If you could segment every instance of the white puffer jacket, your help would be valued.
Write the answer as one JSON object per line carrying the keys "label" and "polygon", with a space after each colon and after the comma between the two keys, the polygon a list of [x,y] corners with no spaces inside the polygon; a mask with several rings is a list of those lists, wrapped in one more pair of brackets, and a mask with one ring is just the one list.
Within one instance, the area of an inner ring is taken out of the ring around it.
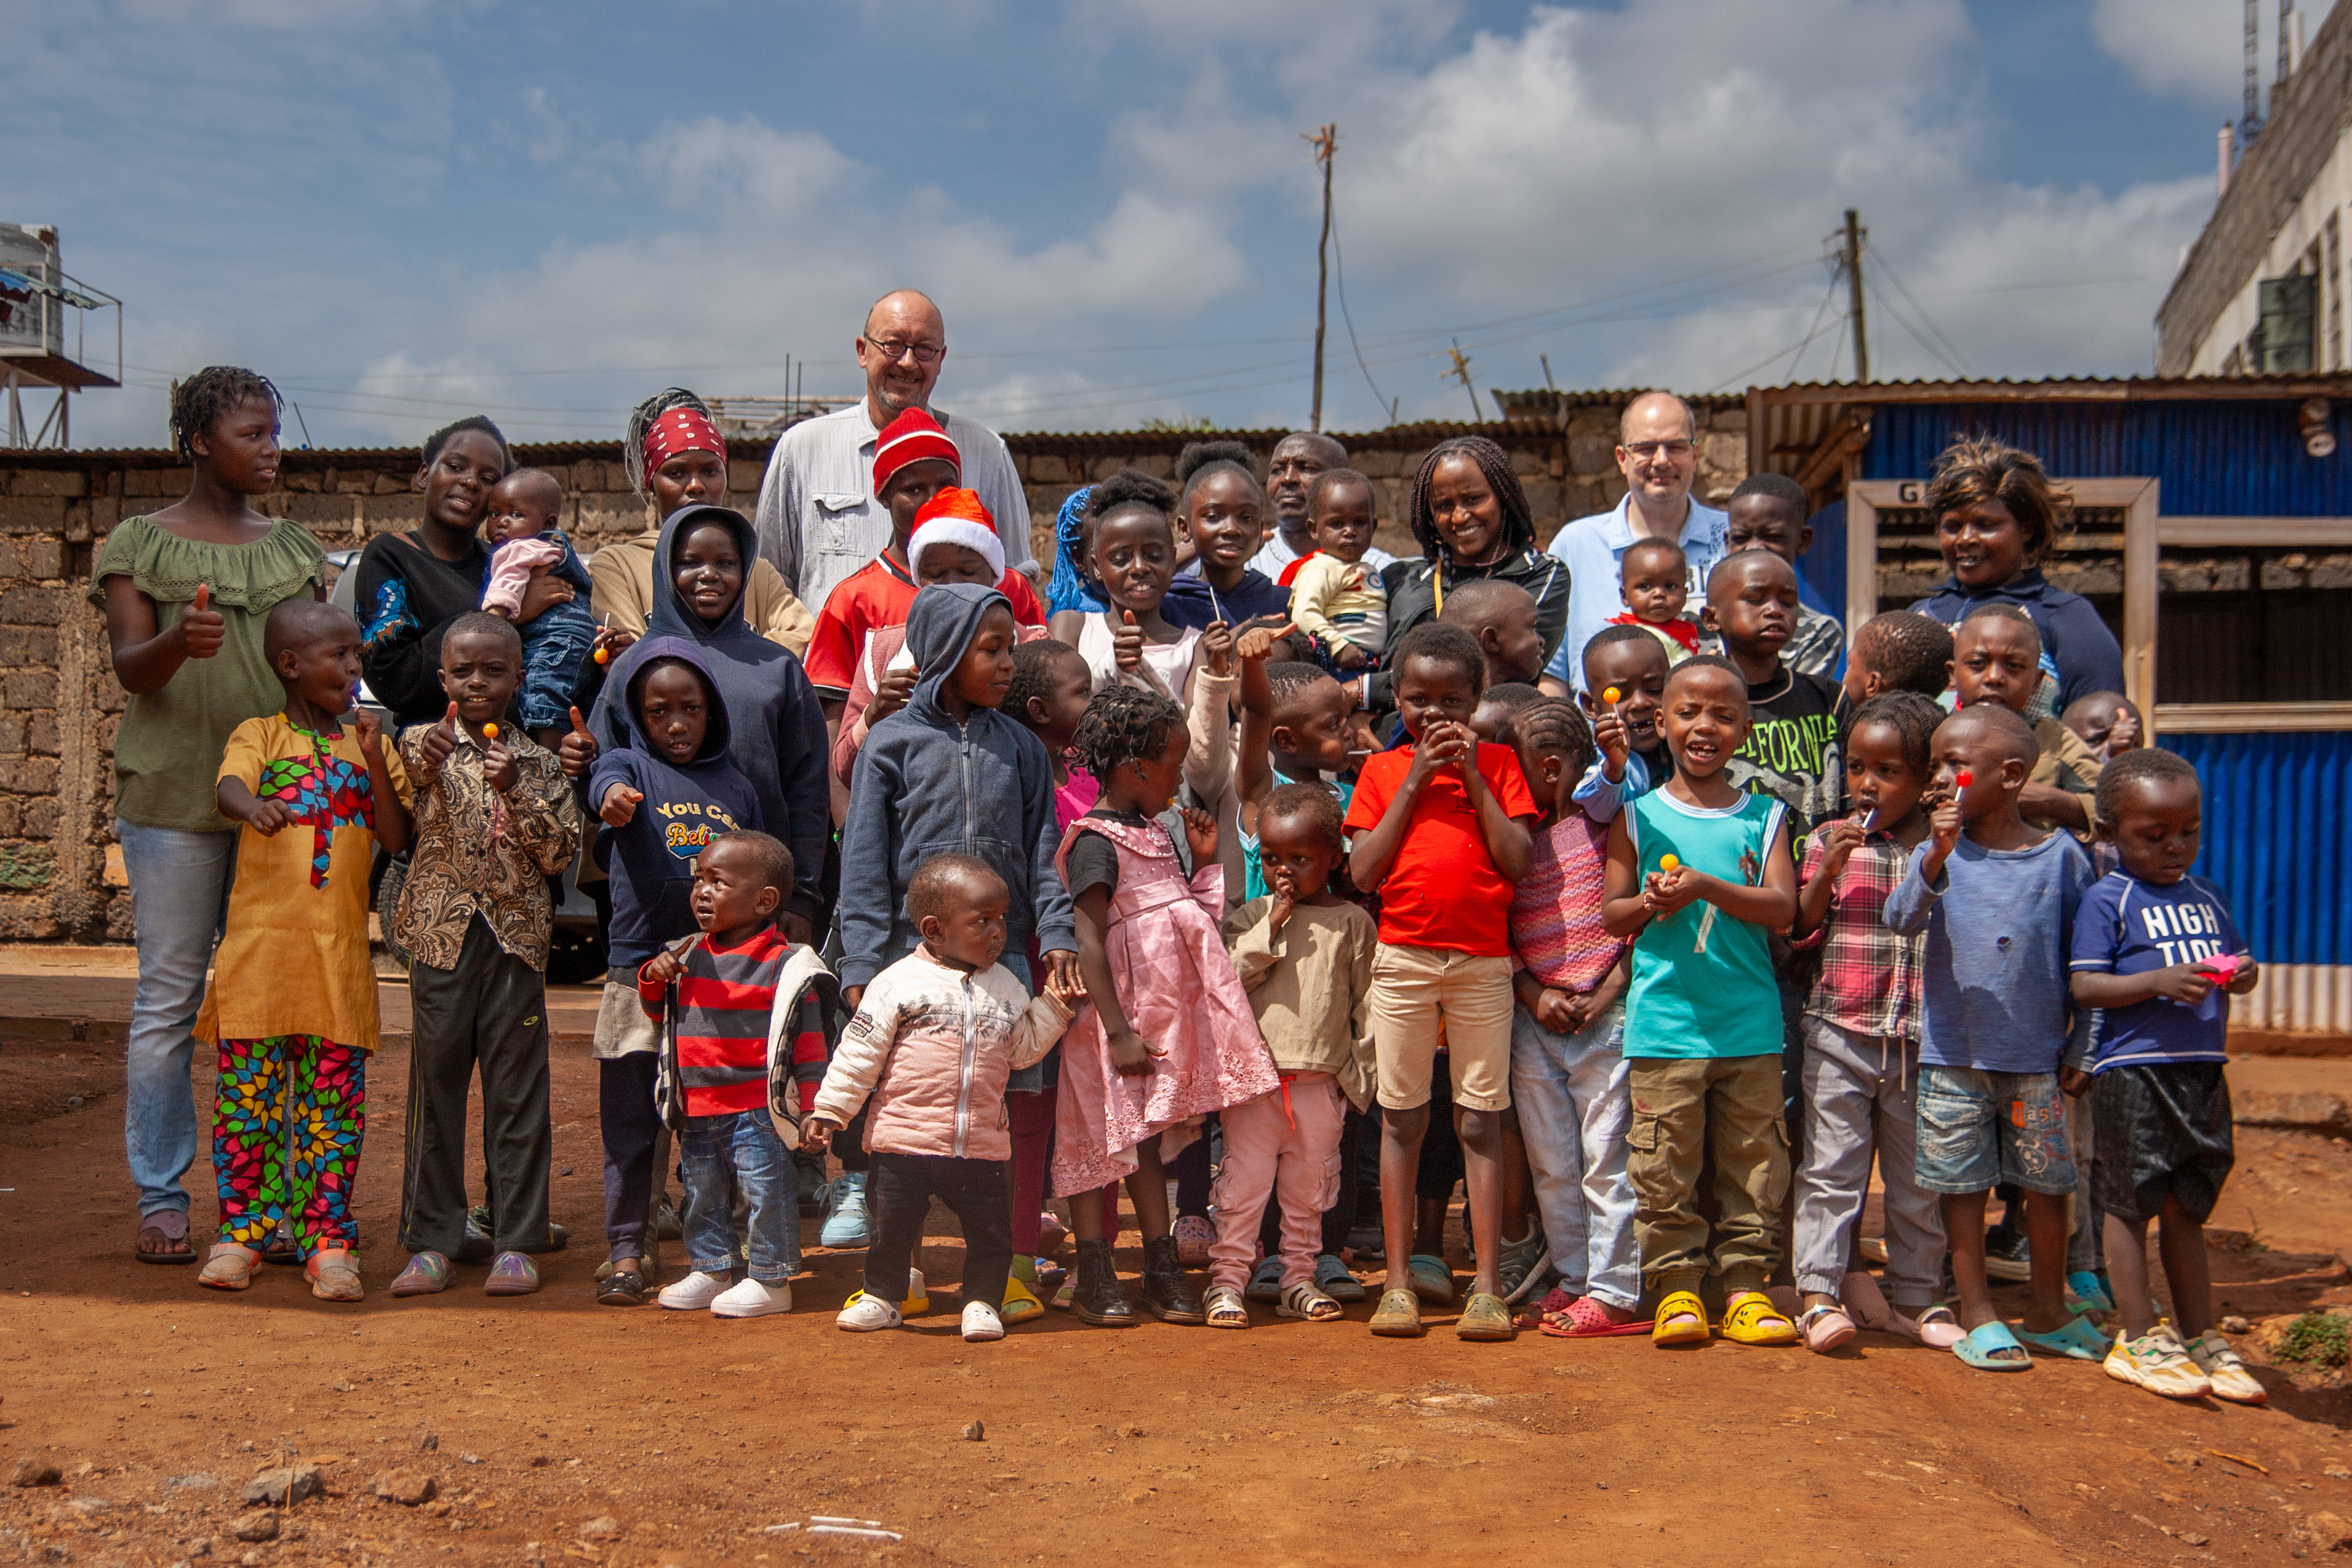
{"label": "white puffer jacket", "polygon": [[945,965],[925,946],[880,972],[867,988],[832,1058],[813,1109],[845,1126],[871,1093],[875,1102],[864,1139],[868,1151],[1003,1161],[1012,1155],[1004,1093],[1010,1072],[1041,1061],[1063,1034],[1072,1011],[1049,993],[1033,998],[1001,963],[973,975]]}

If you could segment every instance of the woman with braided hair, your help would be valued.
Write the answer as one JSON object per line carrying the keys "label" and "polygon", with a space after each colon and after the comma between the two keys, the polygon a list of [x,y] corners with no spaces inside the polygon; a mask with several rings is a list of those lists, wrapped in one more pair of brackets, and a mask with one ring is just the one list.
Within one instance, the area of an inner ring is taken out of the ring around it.
{"label": "woman with braided hair", "polygon": [[[698,504],[723,505],[730,485],[726,448],[707,405],[692,392],[673,386],[641,402],[632,413],[624,445],[625,465],[635,494],[653,506],[653,517],[639,534],[599,548],[589,563],[593,609],[600,621],[609,618],[608,647],[615,659],[644,632],[653,606],[653,564],[663,521],[685,507]],[[753,631],[803,656],[815,627],[816,616],[793,595],[772,563],[761,559],[751,566],[741,608]]]}
{"label": "woman with braided hair", "polygon": [[[1537,624],[1548,662],[1559,645],[1567,619],[1570,574],[1562,563],[1538,549],[1528,498],[1505,450],[1485,436],[1461,436],[1444,441],[1426,455],[1417,473],[1411,500],[1410,526],[1423,552],[1421,560],[1398,562],[1384,570],[1390,609],[1383,666],[1393,667],[1392,653],[1405,633],[1442,614],[1446,595],[1464,582],[1486,579],[1514,583],[1525,589],[1537,601]],[[1386,671],[1365,676],[1365,706],[1381,709],[1390,706]]]}
{"label": "woman with braided hair", "polygon": [[307,528],[258,512],[251,502],[277,486],[278,393],[267,379],[241,367],[211,366],[178,383],[172,398],[173,445],[193,472],[186,497],[152,514],[124,518],[100,545],[88,591],[105,612],[113,673],[129,694],[114,747],[116,829],[135,909],[140,974],[127,1047],[126,1150],[141,1207],[133,1251],[144,1263],[193,1263],[184,1177],[196,1153],[197,1123],[189,1082],[195,1021],[233,869],[239,828],[217,811],[214,784],[230,736],[243,722],[278,712],[286,698],[264,650],[264,625],[276,604],[299,596],[323,597],[324,554]]}
{"label": "woman with braided hair", "polygon": [[1214,818],[1192,809],[1181,814],[1193,872],[1188,877],[1164,821],[1180,784],[1188,745],[1185,711],[1163,694],[1115,684],[1096,693],[1074,735],[1074,750],[1102,789],[1097,805],[1066,831],[1056,863],[1075,904],[1080,967],[1088,997],[1062,1040],[1052,1171],[1054,1191],[1069,1198],[1078,1249],[1072,1310],[1083,1322],[1120,1327],[1136,1322],[1113,1266],[1100,1190],[1108,1181],[1128,1178],[1145,1249],[1142,1306],[1168,1322],[1204,1324],[1207,1315],[1178,1262],[1162,1162],[1198,1137],[1201,1117],[1276,1090],[1279,1081],[1219,931],[1225,903]]}

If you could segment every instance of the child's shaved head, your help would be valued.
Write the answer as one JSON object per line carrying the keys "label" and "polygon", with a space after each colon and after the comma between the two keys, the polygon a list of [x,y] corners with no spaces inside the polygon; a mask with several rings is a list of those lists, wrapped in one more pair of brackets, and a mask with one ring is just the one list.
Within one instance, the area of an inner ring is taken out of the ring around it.
{"label": "child's shaved head", "polygon": [[1991,741],[2004,756],[2016,758],[2030,770],[2042,753],[2031,726],[2015,711],[2000,704],[1984,703],[1964,707],[1939,726],[1937,735],[1961,735]]}
{"label": "child's shaved head", "polygon": [[906,896],[906,912],[918,924],[929,917],[944,918],[959,899],[1005,894],[1005,882],[986,862],[968,853],[941,853],[926,860],[910,881]]}
{"label": "child's shaved head", "polygon": [[337,607],[302,595],[282,601],[271,610],[265,623],[264,657],[274,666],[281,652],[304,649],[338,632],[355,636],[359,629],[352,614]]}

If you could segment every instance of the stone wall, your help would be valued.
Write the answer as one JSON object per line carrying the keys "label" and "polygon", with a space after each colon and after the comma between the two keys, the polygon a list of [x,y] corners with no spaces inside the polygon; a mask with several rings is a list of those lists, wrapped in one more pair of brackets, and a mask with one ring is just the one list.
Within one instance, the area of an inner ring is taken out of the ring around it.
{"label": "stone wall", "polygon": [[[164,451],[0,452],[0,940],[129,940],[131,916],[111,819],[112,742],[126,697],[112,675],[103,620],[87,597],[93,551],[120,519],[154,509],[184,493],[191,476]],[[1417,554],[1403,519],[1415,471],[1430,447],[1454,434],[1485,434],[1505,444],[1528,492],[1540,538],[1548,540],[1564,521],[1613,506],[1625,488],[1610,458],[1619,413],[1631,393],[1534,393],[1506,399],[1512,419],[1486,426],[1419,425],[1340,437],[1381,491],[1381,545],[1401,554]],[[357,549],[374,535],[414,527],[422,516],[415,451],[287,451],[280,465],[280,491],[260,499],[261,509],[305,524],[329,551]],[[1187,440],[1239,438],[1254,449],[1260,475],[1279,431],[1099,433],[1007,436],[1027,488],[1034,552],[1050,562],[1055,513],[1071,490],[1129,465],[1165,477]],[[551,470],[567,487],[565,524],[583,553],[645,528],[650,514],[630,493],[617,448],[603,443],[517,447],[517,460]],[[1718,500],[1747,473],[1744,413],[1738,399],[1702,400],[1701,495]],[[738,444],[730,455],[732,498],[748,512],[765,468],[766,447]]]}

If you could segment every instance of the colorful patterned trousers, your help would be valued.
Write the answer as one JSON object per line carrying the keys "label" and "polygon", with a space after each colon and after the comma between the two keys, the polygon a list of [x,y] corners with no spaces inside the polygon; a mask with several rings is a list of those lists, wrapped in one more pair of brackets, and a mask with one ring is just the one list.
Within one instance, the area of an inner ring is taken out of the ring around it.
{"label": "colorful patterned trousers", "polygon": [[306,1034],[221,1041],[214,1134],[214,1156],[223,1240],[259,1249],[284,1218],[293,1214],[293,1231],[306,1260],[320,1250],[352,1247],[357,1240],[349,1201],[364,1133],[364,1081],[367,1052]]}

